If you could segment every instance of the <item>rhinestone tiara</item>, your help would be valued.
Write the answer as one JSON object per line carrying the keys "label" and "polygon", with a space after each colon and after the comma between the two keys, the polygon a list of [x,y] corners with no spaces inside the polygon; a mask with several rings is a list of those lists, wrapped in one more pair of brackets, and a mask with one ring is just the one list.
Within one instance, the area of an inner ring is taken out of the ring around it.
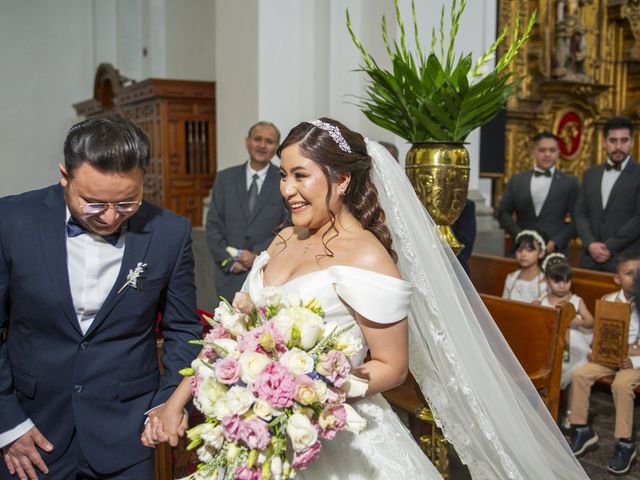
{"label": "rhinestone tiara", "polygon": [[346,140],[345,140],[337,126],[316,119],[308,122],[316,127],[321,129],[327,132],[335,142],[342,151],[348,153],[352,153],[352,151]]}

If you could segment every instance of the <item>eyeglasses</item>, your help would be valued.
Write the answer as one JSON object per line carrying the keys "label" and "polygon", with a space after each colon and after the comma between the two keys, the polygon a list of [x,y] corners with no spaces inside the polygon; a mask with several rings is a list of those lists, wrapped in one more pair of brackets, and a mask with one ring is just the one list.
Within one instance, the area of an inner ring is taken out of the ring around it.
{"label": "eyeglasses", "polygon": [[[113,207],[116,212],[122,214],[128,214],[137,211],[142,204],[142,199],[137,201],[112,202],[98,203],[89,203],[81,204],[80,208],[83,214],[89,216],[97,215],[105,212],[108,208]],[[68,186],[73,186],[70,182]],[[142,189],[140,194],[142,198]],[[78,198],[82,199],[78,194]]]}

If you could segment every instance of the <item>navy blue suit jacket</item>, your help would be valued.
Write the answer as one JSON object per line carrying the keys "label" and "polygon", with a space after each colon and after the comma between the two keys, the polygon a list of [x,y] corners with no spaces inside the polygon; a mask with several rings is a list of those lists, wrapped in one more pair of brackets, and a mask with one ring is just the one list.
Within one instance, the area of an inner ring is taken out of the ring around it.
{"label": "navy blue suit jacket", "polygon": [[[66,258],[65,207],[62,188],[57,185],[0,200],[0,328],[8,328],[7,340],[0,344],[0,432],[6,432],[29,418],[55,448],[51,454],[42,453],[46,464],[62,455],[76,430],[84,454],[93,468],[104,473],[120,470],[148,458],[151,450],[142,446],[139,439],[146,410],[165,401],[180,380],[179,370],[189,364],[200,349],[187,342],[200,336],[201,329],[196,309],[190,224],[187,220],[146,202],[129,221],[123,260],[117,280],[87,333],[83,337],[75,312],[70,291]],[[163,314],[161,329],[165,339],[163,360],[166,374],[159,376],[156,351],[155,324],[159,311]],[[139,261],[148,264],[138,288],[128,287],[117,293],[126,280],[129,269],[135,268]]]}

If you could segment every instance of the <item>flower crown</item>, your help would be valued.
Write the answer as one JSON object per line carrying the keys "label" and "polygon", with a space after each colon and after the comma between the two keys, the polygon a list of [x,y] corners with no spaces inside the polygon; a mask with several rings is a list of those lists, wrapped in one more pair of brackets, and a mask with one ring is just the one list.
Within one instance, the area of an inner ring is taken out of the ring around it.
{"label": "flower crown", "polygon": [[528,229],[526,229],[521,231],[516,235],[515,240],[516,244],[520,237],[524,235],[528,235],[534,238],[535,241],[540,244],[543,254],[546,250],[546,244],[543,238],[537,231]]}
{"label": "flower crown", "polygon": [[345,139],[342,135],[338,127],[329,123],[316,119],[308,122],[316,127],[321,129],[327,132],[335,142],[342,151],[346,153],[353,153],[350,147]]}
{"label": "flower crown", "polygon": [[[556,252],[554,252],[546,256],[542,263],[541,267],[543,271],[544,272],[550,262],[557,263],[568,263],[568,259],[567,258],[564,254]],[[558,258],[558,261],[553,260]]]}

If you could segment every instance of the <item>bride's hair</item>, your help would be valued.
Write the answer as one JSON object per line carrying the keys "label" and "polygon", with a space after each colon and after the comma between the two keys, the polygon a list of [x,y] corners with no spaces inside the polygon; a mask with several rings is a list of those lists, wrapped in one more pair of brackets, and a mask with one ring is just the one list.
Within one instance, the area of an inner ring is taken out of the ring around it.
{"label": "bride's hair", "polygon": [[[358,133],[351,130],[339,122],[329,118],[321,118],[315,122],[320,127],[308,122],[302,122],[292,129],[278,149],[277,154],[281,156],[282,151],[292,145],[297,144],[303,156],[316,162],[324,172],[328,186],[326,204],[332,219],[332,228],[335,232],[335,215],[328,206],[332,191],[331,182],[336,181],[342,173],[350,173],[351,177],[347,189],[342,197],[344,204],[365,229],[373,233],[396,262],[398,257],[393,249],[390,233],[385,223],[385,214],[379,204],[377,190],[371,179],[371,158],[368,153],[364,138]],[[325,249],[331,254],[325,241]],[[332,127],[338,128],[337,133]]]}

